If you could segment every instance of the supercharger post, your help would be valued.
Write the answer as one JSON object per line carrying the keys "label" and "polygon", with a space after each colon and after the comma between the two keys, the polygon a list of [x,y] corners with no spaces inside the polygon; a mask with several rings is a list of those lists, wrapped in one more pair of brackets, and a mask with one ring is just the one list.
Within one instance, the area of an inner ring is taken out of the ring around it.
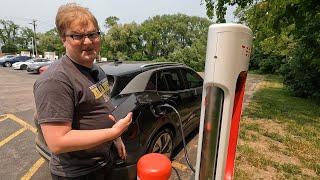
{"label": "supercharger post", "polygon": [[234,171],[234,164],[242,105],[247,74],[251,50],[252,38],[252,31],[246,26],[238,24],[225,24],[214,24],[209,27],[207,46],[204,81],[199,136],[195,180],[222,179],[232,179]]}

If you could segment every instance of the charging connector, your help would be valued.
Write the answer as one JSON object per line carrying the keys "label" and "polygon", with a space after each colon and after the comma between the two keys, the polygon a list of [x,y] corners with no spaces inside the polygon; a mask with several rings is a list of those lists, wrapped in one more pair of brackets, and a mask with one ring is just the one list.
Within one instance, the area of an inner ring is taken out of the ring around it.
{"label": "charging connector", "polygon": [[183,129],[182,124],[181,116],[180,115],[178,111],[172,106],[166,103],[167,104],[158,105],[158,107],[167,107],[173,109],[174,111],[178,116],[179,121],[180,125],[180,129],[182,137],[183,147],[184,145],[184,150],[186,161],[189,167],[192,171],[194,173],[195,173],[195,169],[194,168],[191,164],[189,158],[186,146],[186,143]]}

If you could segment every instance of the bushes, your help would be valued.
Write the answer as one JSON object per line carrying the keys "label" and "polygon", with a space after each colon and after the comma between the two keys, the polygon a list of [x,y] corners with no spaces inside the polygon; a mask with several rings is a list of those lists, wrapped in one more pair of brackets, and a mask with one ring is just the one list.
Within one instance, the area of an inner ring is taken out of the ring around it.
{"label": "bushes", "polygon": [[262,73],[271,74],[277,74],[279,73],[282,66],[283,65],[286,63],[286,59],[285,57],[273,54],[264,54],[264,52],[259,48],[255,48],[253,54],[249,63],[250,63],[249,66],[250,70],[257,70]]}
{"label": "bushes", "polygon": [[293,93],[294,95],[302,97],[309,97],[319,102],[320,102],[320,58],[312,56],[313,53],[309,54],[310,48],[309,50],[302,48],[298,48],[293,57],[281,70],[281,74],[282,74],[284,78],[284,82],[287,86]]}
{"label": "bushes", "polygon": [[13,53],[13,54],[18,52],[18,49],[16,45],[12,43],[8,43],[6,44],[1,47],[1,51],[5,53]]}

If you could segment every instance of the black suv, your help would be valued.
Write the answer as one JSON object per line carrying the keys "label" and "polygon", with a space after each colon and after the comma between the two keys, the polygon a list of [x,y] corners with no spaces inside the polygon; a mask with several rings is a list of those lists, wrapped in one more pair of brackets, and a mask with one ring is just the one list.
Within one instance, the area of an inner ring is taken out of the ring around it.
{"label": "black suv", "polygon": [[[172,106],[178,111],[181,118],[185,136],[189,134],[199,126],[202,91],[203,79],[195,71],[183,64],[175,63],[133,63],[113,62],[99,65],[107,75],[110,87],[110,106],[115,107],[115,111],[119,112],[125,115],[129,112],[133,110],[133,121],[126,132],[122,136],[128,155],[125,161],[119,159],[115,161],[115,166],[113,177],[121,179],[136,179],[136,164],[140,157],[147,153],[154,152],[165,154],[170,158],[174,149],[182,140],[178,116],[174,110],[163,105],[168,105]],[[50,157],[50,153],[44,142],[40,132],[35,142],[38,152],[48,160]]]}

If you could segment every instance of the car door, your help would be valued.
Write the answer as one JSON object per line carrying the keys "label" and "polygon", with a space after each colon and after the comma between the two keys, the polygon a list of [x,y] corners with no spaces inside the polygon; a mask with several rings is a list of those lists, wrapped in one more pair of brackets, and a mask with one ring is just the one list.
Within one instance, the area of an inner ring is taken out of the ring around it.
{"label": "car door", "polygon": [[[166,102],[175,107],[179,113],[181,117],[181,118],[184,130],[186,126],[186,117],[188,116],[188,112],[187,108],[189,104],[188,98],[189,96],[188,92],[185,91],[185,87],[183,83],[183,79],[181,76],[181,74],[178,69],[174,69],[172,68],[170,69],[165,69],[161,71],[158,72],[157,79],[157,90],[160,95],[162,99],[166,100]],[[177,117],[174,112],[172,116],[172,118],[177,118]]]}
{"label": "car door", "polygon": [[22,61],[21,60],[21,56],[19,56],[17,57],[12,58],[9,60],[11,63],[12,64],[18,62]]}
{"label": "car door", "polygon": [[200,124],[199,123],[201,111],[202,91],[203,87],[203,80],[199,74],[192,70],[188,68],[181,68],[180,70],[186,87],[185,92],[188,96],[186,99],[187,103],[185,104],[189,105],[185,108],[187,109],[189,113],[186,118],[186,129],[190,130],[191,131],[196,127]]}

